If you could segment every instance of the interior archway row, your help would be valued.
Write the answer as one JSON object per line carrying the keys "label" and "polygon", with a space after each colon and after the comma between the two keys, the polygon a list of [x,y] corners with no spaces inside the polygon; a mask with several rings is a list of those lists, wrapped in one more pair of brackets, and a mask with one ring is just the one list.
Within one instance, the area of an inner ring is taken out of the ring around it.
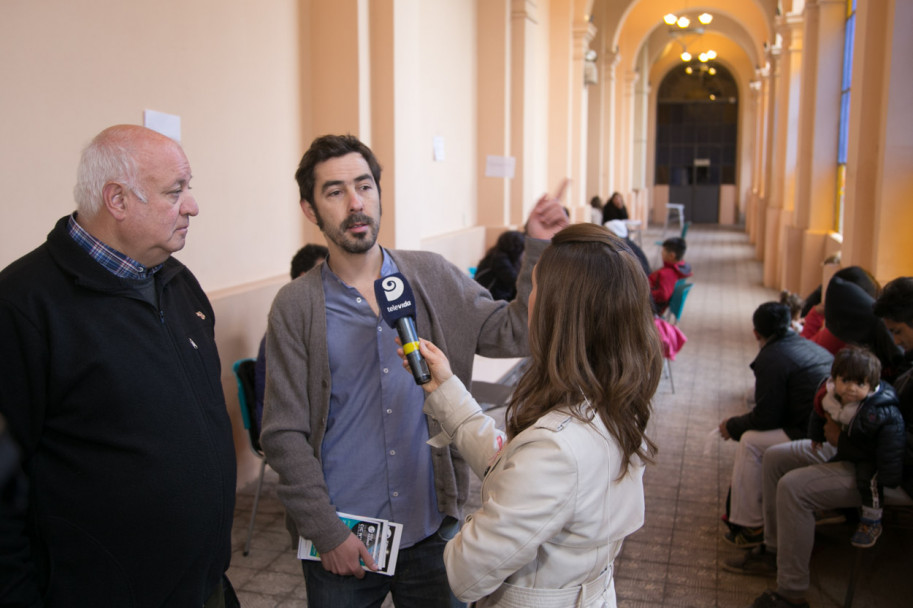
{"label": "interior archway row", "polygon": [[[663,78],[682,65],[682,52],[716,51],[714,62],[730,73],[737,89],[736,140],[731,180],[720,187],[717,222],[744,226],[764,263],[766,285],[803,292],[820,283],[822,259],[841,250],[844,264],[862,264],[882,280],[913,273],[913,244],[900,227],[913,225],[913,208],[903,200],[912,192],[911,122],[905,118],[912,75],[901,63],[910,53],[911,6],[899,1],[843,0],[484,0],[476,3],[474,75],[467,76],[475,92],[475,115],[466,120],[475,130],[476,219],[468,225],[485,228],[487,244],[504,228],[519,225],[537,196],[569,175],[568,204],[575,220],[589,217],[588,198],[620,190],[637,219],[662,221],[670,187],[657,181],[657,95]],[[427,81],[424,60],[405,64],[398,53],[412,38],[407,5],[419,12],[417,26],[425,25],[418,2],[394,3],[392,23],[376,20],[377,3],[371,3],[370,35],[372,52],[384,39],[391,39],[392,58],[368,58],[372,84],[359,115],[360,125],[374,124],[370,137],[404,166],[410,123],[400,118],[422,93],[407,93],[406,82]],[[838,232],[838,138],[845,24],[848,10],[855,10],[856,25],[842,232]],[[714,15],[710,24],[680,34],[662,20],[666,13],[689,16],[693,24],[704,12]],[[512,180],[487,179],[486,170],[491,156],[514,160]],[[447,249],[433,229],[426,228],[419,246]],[[387,237],[409,246],[399,218]],[[392,86],[380,85],[386,74],[376,68],[386,62],[392,67]],[[396,211],[409,213],[408,196],[396,197]],[[391,111],[389,124],[377,111],[382,107]],[[454,71],[473,69],[461,63]],[[446,59],[436,70],[450,68]]]}

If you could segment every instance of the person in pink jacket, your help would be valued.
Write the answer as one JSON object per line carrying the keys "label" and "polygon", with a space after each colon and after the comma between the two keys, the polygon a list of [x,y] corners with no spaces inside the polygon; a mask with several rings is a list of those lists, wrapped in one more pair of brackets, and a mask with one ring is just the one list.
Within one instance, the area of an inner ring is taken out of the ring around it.
{"label": "person in pink jacket", "polygon": [[686,241],[679,237],[672,237],[664,241],[662,245],[662,255],[663,267],[649,274],[650,293],[656,309],[657,314],[662,314],[667,308],[675,287],[675,283],[680,279],[692,276],[691,266],[683,260],[686,249]]}

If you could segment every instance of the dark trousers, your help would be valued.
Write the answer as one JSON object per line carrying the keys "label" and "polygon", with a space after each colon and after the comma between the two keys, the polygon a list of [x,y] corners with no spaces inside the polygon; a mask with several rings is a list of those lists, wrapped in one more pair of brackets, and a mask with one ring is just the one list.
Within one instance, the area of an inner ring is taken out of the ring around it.
{"label": "dark trousers", "polygon": [[393,577],[369,572],[361,580],[351,576],[340,576],[325,570],[319,561],[301,560],[306,583],[308,605],[312,608],[337,608],[342,606],[354,608],[379,608],[389,592],[397,608],[459,608],[465,605],[457,601],[450,590],[443,561],[443,551],[447,541],[455,534],[459,527],[455,519],[447,517],[437,532],[408,548],[399,550],[395,573]]}
{"label": "dark trousers", "polygon": [[227,577],[223,575],[222,582],[211,594],[202,608],[240,608],[240,604],[232,585]]}
{"label": "dark trousers", "polygon": [[884,494],[883,484],[878,483],[876,460],[872,460],[862,460],[855,462],[856,478],[857,487],[860,494],[863,506],[878,509],[883,508]]}

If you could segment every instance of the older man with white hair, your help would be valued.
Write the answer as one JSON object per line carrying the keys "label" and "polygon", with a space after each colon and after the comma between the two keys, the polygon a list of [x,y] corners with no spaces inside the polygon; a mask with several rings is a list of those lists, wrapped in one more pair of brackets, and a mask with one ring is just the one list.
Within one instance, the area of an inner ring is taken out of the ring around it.
{"label": "older man with white hair", "polygon": [[22,473],[30,485],[25,512],[0,518],[0,606],[184,606],[225,607],[226,572],[230,559],[236,469],[231,429],[221,385],[212,306],[190,270],[170,256],[184,246],[191,218],[200,211],[190,191],[191,167],[180,145],[166,136],[139,126],[121,125],[104,130],[83,150],[75,189],[76,211],[59,220],[44,244],[0,271],[0,358],[4,363],[4,378],[0,386],[0,411],[21,451]]}

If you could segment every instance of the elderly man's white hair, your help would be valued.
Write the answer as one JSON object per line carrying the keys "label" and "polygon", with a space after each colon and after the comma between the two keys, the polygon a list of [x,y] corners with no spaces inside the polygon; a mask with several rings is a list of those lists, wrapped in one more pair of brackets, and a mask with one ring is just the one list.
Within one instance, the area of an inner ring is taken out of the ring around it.
{"label": "elderly man's white hair", "polygon": [[146,128],[133,125],[119,125],[104,130],[95,137],[82,152],[77,171],[77,180],[73,193],[78,213],[86,219],[94,217],[103,206],[103,188],[106,183],[117,182],[127,186],[142,202],[147,202],[147,196],[139,188],[136,156],[139,150],[137,143],[137,132]]}

